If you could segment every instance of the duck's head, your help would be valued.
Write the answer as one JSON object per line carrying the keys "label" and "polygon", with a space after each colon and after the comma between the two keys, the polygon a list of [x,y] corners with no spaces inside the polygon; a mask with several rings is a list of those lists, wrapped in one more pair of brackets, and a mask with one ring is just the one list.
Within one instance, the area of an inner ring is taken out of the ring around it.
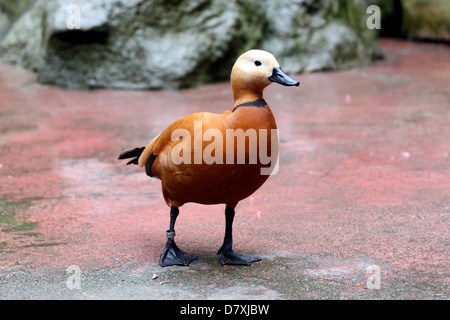
{"label": "duck's head", "polygon": [[299,82],[286,75],[273,55],[266,51],[253,49],[243,53],[237,60],[232,68],[231,77],[231,84],[235,100],[252,99],[254,95],[257,98],[262,97],[262,91],[269,85],[274,82],[287,86],[299,86]]}

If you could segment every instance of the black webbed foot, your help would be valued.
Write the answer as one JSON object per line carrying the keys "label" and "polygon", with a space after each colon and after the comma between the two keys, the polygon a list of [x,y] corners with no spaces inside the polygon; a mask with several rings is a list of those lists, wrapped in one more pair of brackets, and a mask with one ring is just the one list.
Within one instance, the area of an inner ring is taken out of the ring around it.
{"label": "black webbed foot", "polygon": [[190,255],[178,248],[175,243],[173,239],[168,239],[166,246],[163,251],[160,257],[160,266],[164,267],[169,266],[175,265],[188,266],[193,260],[197,259],[197,256]]}
{"label": "black webbed foot", "polygon": [[227,245],[224,244],[219,250],[216,254],[222,254],[219,262],[220,262],[221,265],[245,265],[249,266],[254,262],[261,261],[261,257],[251,255],[238,253],[234,252],[231,248],[231,246]]}

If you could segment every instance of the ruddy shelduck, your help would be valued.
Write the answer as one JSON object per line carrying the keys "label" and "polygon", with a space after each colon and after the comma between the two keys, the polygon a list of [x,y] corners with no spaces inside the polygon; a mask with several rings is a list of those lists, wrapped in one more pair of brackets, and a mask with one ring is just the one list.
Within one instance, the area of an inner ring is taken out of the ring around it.
{"label": "ruddy shelduck", "polygon": [[[166,233],[168,239],[164,250],[160,257],[160,266],[179,265],[188,265],[197,258],[179,249],[175,243],[175,224],[181,205],[190,202],[202,204],[225,204],[225,235],[223,244],[216,254],[221,254],[220,264],[248,265],[261,259],[255,256],[237,253],[232,250],[232,226],[235,214],[235,208],[238,202],[250,196],[265,182],[274,166],[261,156],[270,154],[270,159],[276,159],[278,155],[278,132],[274,117],[263,97],[263,90],[273,82],[288,86],[298,86],[299,82],[286,75],[273,55],[263,50],[251,50],[242,54],[235,63],[231,72],[231,85],[235,105],[229,110],[219,114],[204,112],[190,114],[174,122],[150,142],[147,146],[127,151],[120,155],[119,159],[132,159],[126,164],[136,164],[145,168],[147,175],[160,179],[164,199],[170,207],[170,226]],[[243,143],[236,143],[237,132],[243,134]],[[270,171],[263,173],[264,168]]]}

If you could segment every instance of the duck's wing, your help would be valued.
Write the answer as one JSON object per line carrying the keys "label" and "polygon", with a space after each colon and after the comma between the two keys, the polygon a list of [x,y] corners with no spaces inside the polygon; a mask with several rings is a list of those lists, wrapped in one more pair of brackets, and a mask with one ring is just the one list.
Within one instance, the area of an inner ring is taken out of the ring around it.
{"label": "duck's wing", "polygon": [[[149,159],[153,156],[155,157],[167,147],[179,141],[172,141],[172,134],[175,130],[180,129],[187,129],[193,138],[193,130],[195,121],[202,121],[202,123],[209,122],[209,118],[210,119],[215,117],[219,115],[217,114],[205,112],[199,112],[197,113],[190,114],[176,121],[169,126],[161,133],[152,140],[145,148],[139,158],[138,163],[140,167],[144,167]],[[223,115],[230,113],[231,112],[224,112]]]}
{"label": "duck's wing", "polygon": [[150,157],[152,153],[156,142],[159,141],[161,134],[160,134],[154,138],[144,149],[141,154],[138,160],[138,165],[141,167],[145,166],[146,163]]}

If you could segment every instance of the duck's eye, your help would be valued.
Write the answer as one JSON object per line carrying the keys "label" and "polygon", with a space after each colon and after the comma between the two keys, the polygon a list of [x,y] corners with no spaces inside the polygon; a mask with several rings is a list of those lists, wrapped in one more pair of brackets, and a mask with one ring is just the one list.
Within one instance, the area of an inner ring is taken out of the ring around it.
{"label": "duck's eye", "polygon": [[261,66],[262,64],[263,63],[259,60],[255,60],[254,62],[255,66]]}

